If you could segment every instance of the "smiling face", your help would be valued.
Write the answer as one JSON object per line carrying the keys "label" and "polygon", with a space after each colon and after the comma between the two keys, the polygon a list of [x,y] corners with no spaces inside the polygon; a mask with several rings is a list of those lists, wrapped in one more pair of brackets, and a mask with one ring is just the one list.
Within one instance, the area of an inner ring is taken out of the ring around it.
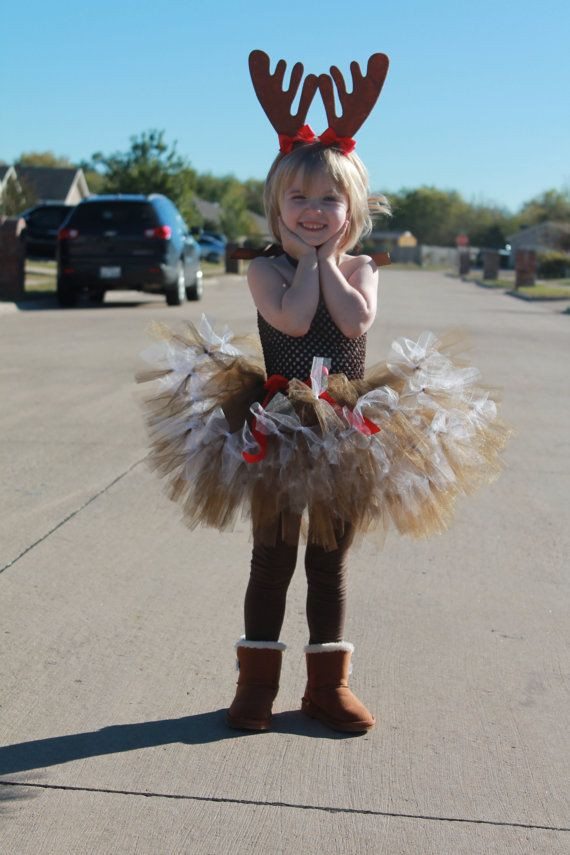
{"label": "smiling face", "polygon": [[280,214],[284,224],[306,243],[312,246],[320,246],[340,230],[347,220],[349,204],[347,195],[334,183],[326,172],[319,171],[306,178],[300,168],[293,177],[288,187],[284,189],[280,201]]}

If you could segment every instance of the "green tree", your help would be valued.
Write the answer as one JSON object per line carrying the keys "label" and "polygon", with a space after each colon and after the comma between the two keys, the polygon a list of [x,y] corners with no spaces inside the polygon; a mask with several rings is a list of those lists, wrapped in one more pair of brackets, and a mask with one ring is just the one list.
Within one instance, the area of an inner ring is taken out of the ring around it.
{"label": "green tree", "polygon": [[257,231],[246,207],[246,196],[244,188],[239,182],[235,181],[228,189],[220,201],[222,212],[220,223],[222,230],[230,240],[234,240],[239,237],[248,236],[253,236]]}
{"label": "green tree", "polygon": [[446,246],[455,244],[455,239],[458,233],[465,230],[465,222],[468,217],[469,206],[456,191],[444,191],[431,186],[424,186],[417,189],[406,189],[390,196],[393,208],[392,229],[409,230],[422,243]]}
{"label": "green tree", "polygon": [[105,176],[96,170],[91,162],[86,160],[81,160],[77,165],[78,168],[82,169],[90,192],[92,194],[98,194],[102,193],[105,182]]}
{"label": "green tree", "polygon": [[422,243],[446,246],[454,246],[458,234],[466,233],[469,237],[471,245],[476,246],[499,248],[505,245],[506,235],[516,230],[515,217],[504,208],[493,204],[480,204],[468,203],[457,191],[446,191],[433,187],[424,186],[416,189],[404,189],[396,193],[389,194],[394,214],[390,228],[397,230],[409,230]]}
{"label": "green tree", "polygon": [[199,198],[212,202],[219,202],[227,189],[226,183],[224,185],[224,180],[219,177],[215,176],[208,171],[207,173],[201,173],[196,176],[196,193]]}
{"label": "green tree", "polygon": [[108,155],[98,152],[94,153],[88,166],[100,174],[103,180],[97,191],[103,193],[132,193],[141,194],[160,193],[169,197],[177,206],[190,225],[199,225],[201,219],[194,205],[193,199],[196,191],[196,173],[187,160],[176,152],[176,142],[171,146],[164,141],[164,131],[153,129],[130,137],[131,147],[125,152],[118,152]]}
{"label": "green tree", "polygon": [[17,180],[13,178],[8,179],[0,197],[0,214],[10,217],[17,216],[28,208],[34,205],[37,201],[37,193],[34,187],[30,185],[27,181],[20,176]]}
{"label": "green tree", "polygon": [[67,156],[58,156],[49,150],[42,152],[23,152],[18,159],[17,165],[56,168],[72,168],[74,165]]}
{"label": "green tree", "polygon": [[560,190],[551,188],[523,203],[517,217],[519,227],[534,225],[545,221],[570,222],[570,185]]}
{"label": "green tree", "polygon": [[231,191],[239,192],[244,187],[236,177],[230,174],[223,176],[214,176],[211,172],[196,175],[196,194],[201,198],[211,202],[221,202],[224,196]]}
{"label": "green tree", "polygon": [[466,219],[466,231],[469,236],[471,245],[480,247],[500,249],[505,246],[506,236],[514,230],[514,217],[508,210],[492,204],[469,204]]}
{"label": "green tree", "polygon": [[263,200],[264,186],[265,182],[261,180],[251,178],[244,181],[245,201],[247,209],[262,216],[265,214]]}

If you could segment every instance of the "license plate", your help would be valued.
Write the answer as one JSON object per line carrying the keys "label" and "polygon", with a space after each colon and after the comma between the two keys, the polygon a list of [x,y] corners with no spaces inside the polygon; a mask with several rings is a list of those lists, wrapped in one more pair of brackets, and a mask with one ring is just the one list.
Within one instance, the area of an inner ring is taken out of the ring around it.
{"label": "license plate", "polygon": [[100,279],[106,279],[119,278],[121,275],[121,267],[100,267]]}

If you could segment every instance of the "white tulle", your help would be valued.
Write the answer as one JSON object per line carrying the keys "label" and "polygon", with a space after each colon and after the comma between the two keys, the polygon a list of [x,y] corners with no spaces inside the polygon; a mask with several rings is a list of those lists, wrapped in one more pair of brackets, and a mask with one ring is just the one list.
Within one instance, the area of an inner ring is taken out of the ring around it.
{"label": "white tulle", "polygon": [[[221,407],[214,408],[206,392],[213,353],[220,359],[233,359],[243,354],[232,342],[233,334],[227,327],[218,335],[204,316],[199,324],[200,346],[181,347],[171,340],[156,342],[141,355],[150,365],[168,372],[155,381],[159,392],[174,392],[185,397],[188,405],[181,416],[176,414],[153,418],[152,435],[170,442],[185,436],[181,476],[191,485],[200,472],[204,455],[222,455],[218,481],[234,493],[248,494],[247,482],[268,478],[287,478],[290,509],[301,513],[309,500],[331,501],[334,497],[335,471],[346,463],[353,468],[354,486],[358,490],[358,450],[369,450],[376,470],[376,491],[379,504],[388,494],[412,514],[419,513],[431,490],[444,491],[455,488],[457,467],[474,468],[483,462],[473,438],[489,427],[497,417],[496,405],[485,391],[476,386],[480,374],[476,368],[457,365],[438,348],[438,339],[431,331],[423,332],[417,341],[399,337],[392,344],[387,362],[389,370],[404,381],[400,392],[386,385],[362,395],[352,409],[319,402],[327,422],[327,430],[304,426],[286,394],[277,393],[264,408],[259,402],[250,406],[259,432],[279,440],[270,446],[264,459],[246,464],[242,452],[257,453],[258,445],[247,422],[233,433]],[[418,431],[416,447],[403,455],[389,427],[399,415]],[[310,377],[311,391],[315,400],[327,389],[330,363],[323,355],[314,358]],[[301,447],[313,465],[301,467],[297,464]],[[372,433],[363,419],[368,419],[380,428],[379,433]],[[413,456],[421,453],[421,467]]]}

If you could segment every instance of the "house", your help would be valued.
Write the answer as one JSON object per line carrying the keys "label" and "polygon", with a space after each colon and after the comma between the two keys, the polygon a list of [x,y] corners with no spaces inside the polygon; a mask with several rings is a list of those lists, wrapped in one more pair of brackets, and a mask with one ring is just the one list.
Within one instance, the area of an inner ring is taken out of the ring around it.
{"label": "house", "polygon": [[60,168],[48,167],[23,166],[16,164],[12,166],[0,165],[0,199],[9,181],[14,181],[21,186],[22,184],[30,188],[35,195],[37,203],[52,201],[56,201],[71,205],[75,205],[90,194],[83,170],[73,167]]}
{"label": "house", "polygon": [[417,239],[409,230],[403,231],[377,230],[373,230],[370,235],[366,238],[366,244],[374,246],[376,252],[380,251],[389,252],[392,261],[397,262],[405,262],[418,263],[420,250]]}
{"label": "house", "polygon": [[538,253],[544,253],[556,251],[570,253],[570,223],[547,221],[523,229],[516,233],[507,237],[507,241],[511,246],[511,254],[514,259],[517,250],[523,249],[536,251]]}
{"label": "house", "polygon": [[16,175],[14,167],[6,164],[0,164],[0,195],[1,197],[2,190],[6,185],[10,179],[16,178]]}
{"label": "house", "polygon": [[379,247],[381,246],[385,250],[390,251],[397,247],[416,247],[418,242],[416,237],[414,237],[410,231],[373,230],[366,241],[372,242]]}
{"label": "house", "polygon": [[194,199],[194,203],[197,210],[205,222],[213,224],[217,227],[219,226],[222,214],[222,209],[220,203],[207,201],[195,196]]}
{"label": "house", "polygon": [[[223,212],[222,205],[218,202],[211,202],[195,196],[194,201],[195,206],[199,213],[207,224],[213,224],[219,229]],[[269,240],[271,239],[268,223],[266,218],[252,211],[247,211],[255,229],[259,234],[259,236]]]}
{"label": "house", "polygon": [[17,181],[16,171],[15,171],[14,167],[6,164],[0,164],[0,202],[1,202],[4,190],[8,186],[11,181]]}

